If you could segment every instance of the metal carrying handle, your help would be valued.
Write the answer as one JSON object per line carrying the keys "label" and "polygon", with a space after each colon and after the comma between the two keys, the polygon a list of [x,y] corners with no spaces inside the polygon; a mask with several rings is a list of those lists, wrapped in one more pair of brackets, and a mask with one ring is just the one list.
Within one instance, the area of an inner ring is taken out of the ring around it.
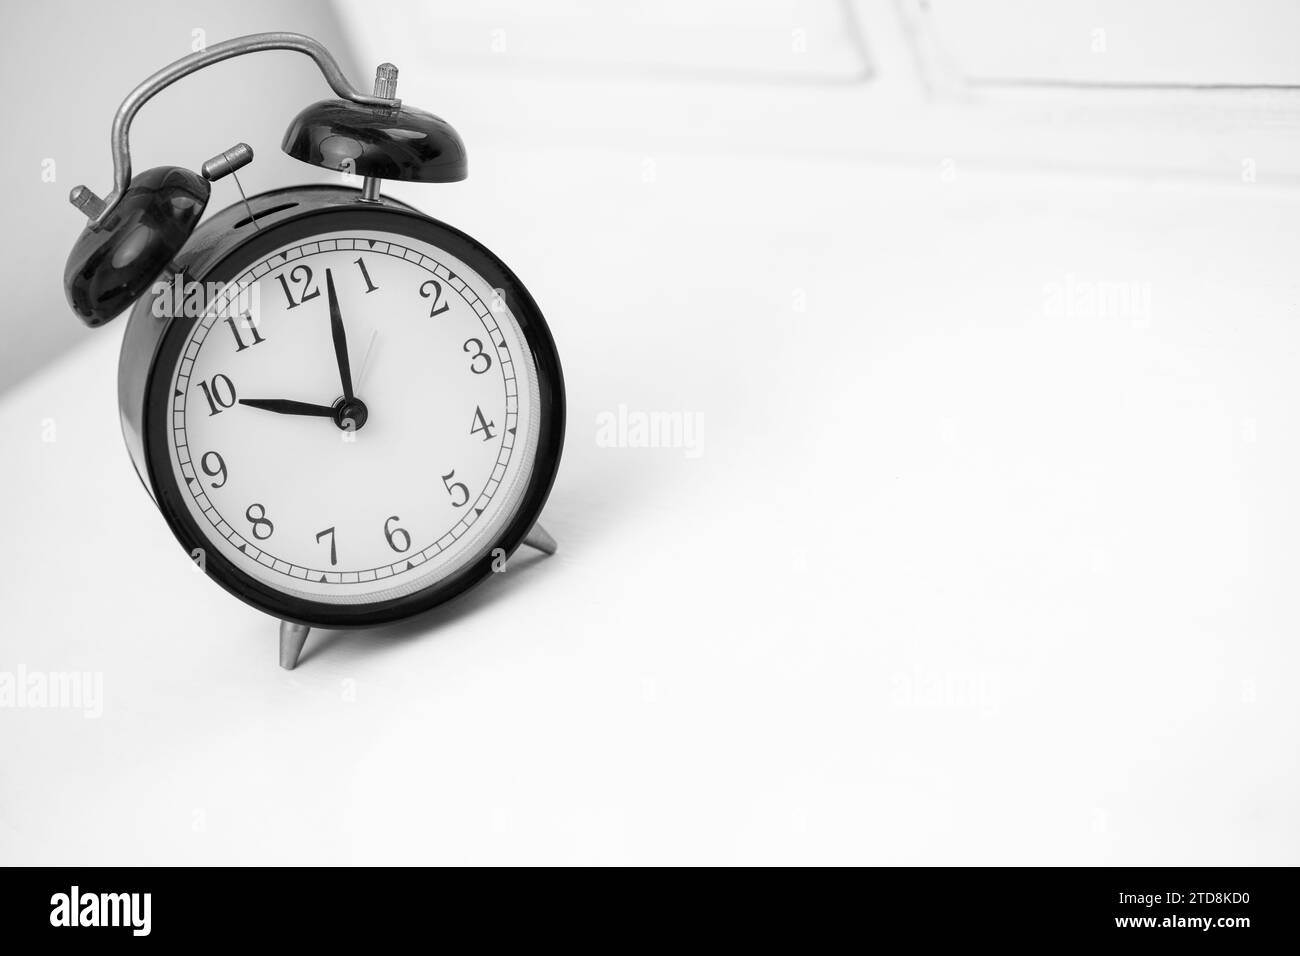
{"label": "metal carrying handle", "polygon": [[286,32],[266,32],[227,40],[181,58],[155,73],[140,84],[127,96],[115,114],[110,137],[114,168],[113,191],[103,200],[85,185],[79,185],[70,192],[69,202],[87,215],[91,229],[102,227],[125,193],[131,181],[131,160],[129,146],[129,130],[136,113],[153,96],[181,78],[221,61],[246,54],[274,50],[296,51],[311,57],[321,71],[332,90],[341,98],[362,105],[395,109],[400,108],[401,100],[378,93],[392,93],[394,85],[376,90],[376,95],[361,93],[350,84],[336,61],[325,47],[314,39],[301,34]]}

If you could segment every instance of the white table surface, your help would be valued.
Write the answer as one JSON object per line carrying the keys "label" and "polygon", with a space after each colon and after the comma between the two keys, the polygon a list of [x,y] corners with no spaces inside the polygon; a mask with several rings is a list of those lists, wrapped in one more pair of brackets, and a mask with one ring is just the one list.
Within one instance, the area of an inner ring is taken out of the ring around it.
{"label": "white table surface", "polygon": [[[119,323],[2,399],[0,670],[101,672],[105,699],[98,720],[74,710],[0,709],[0,861],[13,863],[766,862],[1241,864],[1300,862],[1297,669],[1300,440],[1297,202],[1286,193],[969,173],[956,178],[848,161],[660,154],[648,183],[640,155],[556,149],[483,154],[464,187],[399,193],[483,239],[517,269],[550,318],[565,364],[571,415],[564,461],[544,522],[561,543],[554,558],[524,557],[462,601],[417,622],[372,632],[314,632],[296,672],[276,667],[276,625],[197,574],[136,481],[119,436],[114,398]],[[598,447],[596,415],[622,406],[702,415],[703,452]],[[1152,298],[1147,315],[1052,315],[1047,288],[1068,278],[1144,283]]]}

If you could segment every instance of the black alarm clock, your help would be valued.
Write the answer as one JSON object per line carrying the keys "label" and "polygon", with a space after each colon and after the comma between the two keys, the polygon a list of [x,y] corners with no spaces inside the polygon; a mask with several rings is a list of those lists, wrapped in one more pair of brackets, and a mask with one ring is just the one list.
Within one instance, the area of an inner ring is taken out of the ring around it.
{"label": "black alarm clock", "polygon": [[[308,36],[272,32],[234,39],[182,58],[145,81],[125,99],[113,123],[114,190],[103,200],[82,185],[69,198],[90,219],[68,258],[64,287],[73,310],[92,327],[131,309],[120,356],[118,404],[127,448],[140,478],[177,539],[208,576],[242,601],[280,619],[280,664],[295,667],[310,627],[362,628],[407,618],[446,602],[498,571],[521,542],[551,553],[556,543],[536,522],[559,469],[566,400],[560,363],[550,331],[534,299],[510,269],[477,240],[380,193],[380,181],[451,182],[467,177],[465,146],[449,123],[395,99],[396,67],[380,66],[372,96],[355,91],[327,50]],[[128,140],[131,121],[145,101],[174,81],[221,60],[261,50],[294,50],[312,57],[339,98],[311,104],[291,121],[282,148],[297,160],[357,176],[360,186],[292,186],[240,200],[201,222],[213,183],[251,161],[252,149],[241,143],[202,165],[202,172],[163,166],[132,176]]]}

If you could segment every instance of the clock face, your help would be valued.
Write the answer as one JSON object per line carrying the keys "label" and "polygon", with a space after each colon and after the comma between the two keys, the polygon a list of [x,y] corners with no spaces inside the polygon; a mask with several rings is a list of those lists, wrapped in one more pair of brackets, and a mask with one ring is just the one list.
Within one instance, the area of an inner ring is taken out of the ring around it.
{"label": "clock face", "polygon": [[386,601],[428,588],[483,556],[518,509],[537,457],[540,405],[535,359],[510,303],[467,263],[432,244],[408,235],[365,229],[326,232],[289,241],[248,265],[188,328],[170,379],[169,463],[185,509],[209,547],[244,574],[273,590],[315,602],[352,606]]}

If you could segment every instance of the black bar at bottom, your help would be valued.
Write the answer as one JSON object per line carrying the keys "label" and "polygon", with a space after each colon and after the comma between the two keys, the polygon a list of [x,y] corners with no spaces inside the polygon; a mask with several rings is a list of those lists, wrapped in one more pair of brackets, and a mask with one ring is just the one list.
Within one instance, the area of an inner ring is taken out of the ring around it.
{"label": "black bar at bottom", "polygon": [[650,874],[604,877],[595,891],[581,873],[568,880],[524,874],[515,888],[499,874],[479,885],[478,876],[425,869],[161,868],[5,868],[0,906],[5,942],[56,942],[197,941],[211,945],[276,940],[331,946],[410,938],[491,942],[507,934],[542,942],[595,942],[617,947],[660,942],[676,946],[752,935],[812,944],[839,938],[908,939],[929,944],[944,941],[1126,942],[1182,946],[1198,940],[1236,949],[1244,944],[1290,940],[1295,936],[1294,870],[1269,868],[1127,868],[861,869],[819,873],[757,872]]}

